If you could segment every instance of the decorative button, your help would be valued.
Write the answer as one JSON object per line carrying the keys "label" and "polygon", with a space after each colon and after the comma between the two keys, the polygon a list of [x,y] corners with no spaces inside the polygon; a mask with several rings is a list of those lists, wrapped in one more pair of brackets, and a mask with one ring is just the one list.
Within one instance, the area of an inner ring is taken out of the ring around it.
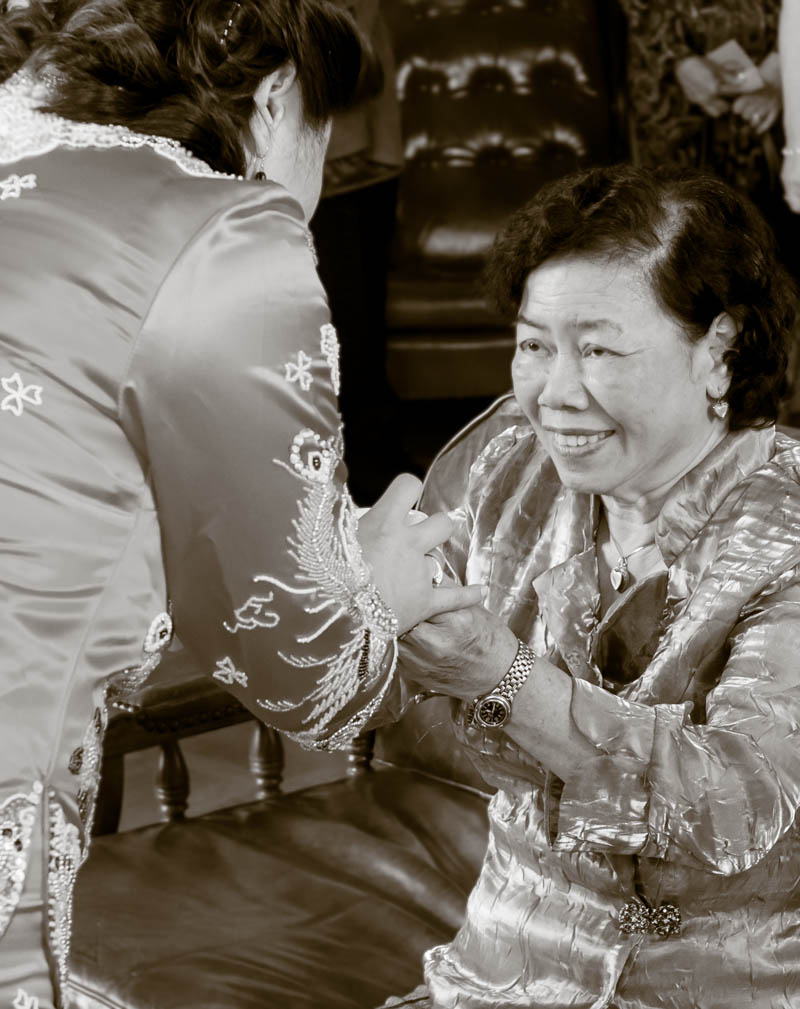
{"label": "decorative button", "polygon": [[640,900],[632,899],[625,904],[619,913],[619,926],[621,931],[626,934],[653,934],[662,936],[680,935],[681,919],[681,914],[678,906],[668,903],[662,903],[658,908],[652,908]]}

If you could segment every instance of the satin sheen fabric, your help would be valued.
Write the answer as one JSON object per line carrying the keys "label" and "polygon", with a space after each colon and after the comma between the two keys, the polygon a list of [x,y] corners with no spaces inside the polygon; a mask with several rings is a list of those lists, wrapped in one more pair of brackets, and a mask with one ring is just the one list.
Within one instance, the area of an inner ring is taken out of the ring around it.
{"label": "satin sheen fabric", "polygon": [[[389,669],[385,628],[370,617],[379,602],[364,578],[339,448],[337,345],[301,209],[283,188],[220,176],[176,147],[110,127],[75,124],[36,111],[37,87],[19,74],[0,89],[0,514],[0,934],[0,1002],[41,1009],[50,1004],[46,957],[54,978],[66,981],[73,886],[97,784],[106,677],[117,670],[140,667],[150,623],[172,603],[176,631],[208,670],[260,716],[283,729],[328,738],[347,728],[385,687]],[[366,628],[373,630],[368,672],[357,673]],[[323,658],[334,664],[338,679],[318,686]],[[318,581],[308,572],[309,556],[322,571]],[[313,544],[305,535],[315,521]]]}
{"label": "satin sheen fabric", "polygon": [[[440,1009],[611,1009],[796,1009],[800,995],[800,834],[796,821],[800,796],[800,444],[770,428],[732,434],[673,489],[659,516],[656,539],[668,571],[631,587],[601,619],[594,542],[597,501],[565,489],[514,399],[507,399],[455,440],[433,465],[420,507],[450,509],[458,528],[445,549],[451,573],[461,580],[489,584],[488,606],[537,651],[573,676],[571,718],[598,754],[567,783],[556,780],[500,730],[483,731],[466,724],[464,706],[455,706],[455,727],[486,781],[499,789],[490,805],[490,841],[479,880],[470,897],[465,923],[452,943],[432,949],[425,958],[426,989],[403,1003]],[[683,918],[680,936],[624,935],[619,929],[619,910],[632,897],[678,905]]]}

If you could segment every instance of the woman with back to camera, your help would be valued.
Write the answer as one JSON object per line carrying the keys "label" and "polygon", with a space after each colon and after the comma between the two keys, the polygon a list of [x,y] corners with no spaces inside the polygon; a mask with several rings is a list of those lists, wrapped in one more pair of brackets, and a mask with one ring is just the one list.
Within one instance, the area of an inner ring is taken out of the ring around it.
{"label": "woman with back to camera", "polygon": [[393,676],[396,636],[442,607],[475,603],[479,589],[433,589],[434,562],[425,553],[448,536],[451,524],[443,515],[412,525],[408,515],[420,488],[414,477],[400,477],[359,524],[345,488],[337,408],[338,352],[306,227],[318,197],[331,113],[351,106],[370,64],[351,19],[324,0],[90,0],[4,9],[0,47],[0,421],[0,1004],[38,1009],[71,1003],[67,980],[72,888],[92,822],[110,672],[128,670],[114,691],[142,682],[175,632],[203,666],[263,719],[311,744],[335,746],[355,733],[379,702]]}
{"label": "woman with back to camera", "polygon": [[448,508],[457,528],[444,550],[452,577],[488,585],[487,605],[433,618],[403,637],[399,667],[404,676],[425,689],[452,696],[455,731],[496,793],[490,807],[491,841],[461,929],[451,944],[426,954],[424,989],[391,1004],[454,1009],[795,1009],[798,996],[800,908],[800,748],[796,742],[800,713],[800,444],[773,427],[782,394],[795,301],[792,285],[777,262],[773,238],[754,207],[721,181],[701,175],[618,168],[593,170],[553,184],[513,217],[492,254],[491,273],[499,302],[515,323],[514,398],[503,401],[455,439],[432,466],[421,507]]}

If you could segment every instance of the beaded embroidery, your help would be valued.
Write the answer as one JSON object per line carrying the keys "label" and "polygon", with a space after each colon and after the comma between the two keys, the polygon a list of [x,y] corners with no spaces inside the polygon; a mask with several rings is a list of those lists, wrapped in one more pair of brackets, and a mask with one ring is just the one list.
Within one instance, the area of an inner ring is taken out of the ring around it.
{"label": "beaded embroidery", "polygon": [[21,176],[15,173],[0,181],[0,201],[4,201],[11,198],[18,199],[24,189],[32,189],[36,188],[37,182],[37,176],[34,174],[28,174]]}
{"label": "beaded embroidery", "polygon": [[[258,627],[269,629],[278,625],[280,619],[278,614],[265,608],[274,601],[274,592],[269,592],[264,596],[251,596],[245,604],[235,610],[236,622],[232,625],[224,621],[223,626],[229,633],[234,634],[243,629],[252,630]],[[268,580],[267,576],[255,576],[254,581],[258,582]]]}
{"label": "beaded embroidery", "polygon": [[30,794],[13,794],[0,805],[0,937],[5,932],[23,888],[27,867],[27,854],[43,789],[39,782],[34,782]]}
{"label": "beaded embroidery", "polygon": [[[306,613],[320,615],[320,623],[312,632],[296,637],[297,643],[303,645],[314,644],[337,620],[348,614],[361,624],[336,653],[316,657],[279,654],[282,661],[297,669],[326,668],[325,672],[316,683],[312,691],[299,701],[258,699],[257,704],[269,711],[284,711],[310,704],[312,710],[302,719],[309,727],[293,737],[310,744],[330,722],[356,695],[360,689],[368,690],[374,686],[380,674],[381,660],[397,633],[397,621],[371,582],[371,572],[362,555],[357,537],[357,518],[350,496],[338,488],[333,476],[339,461],[338,445],[306,428],[293,439],[289,457],[291,469],[305,485],[305,494],[298,503],[298,517],[293,520],[294,534],[289,538],[290,555],[297,564],[300,584],[290,586],[266,575],[258,578],[290,594],[309,597]],[[367,628],[369,632],[369,662],[362,661]],[[318,596],[325,597],[321,604],[315,601]]]}
{"label": "beaded embroidery", "polygon": [[13,1002],[11,1003],[12,1009],[39,1009],[39,1001],[37,997],[28,995],[22,988],[18,988]]}
{"label": "beaded embroidery", "polygon": [[338,396],[340,391],[340,350],[337,332],[332,324],[326,323],[320,328],[320,336],[321,350],[327,361],[331,374],[332,385],[334,393]]}
{"label": "beaded embroidery", "polygon": [[227,656],[217,661],[216,667],[212,676],[229,686],[236,682],[245,688],[248,684],[247,674],[237,669],[231,658]]}
{"label": "beaded embroidery", "polygon": [[67,970],[72,924],[73,888],[82,859],[80,836],[77,826],[68,822],[54,792],[50,790],[48,805],[49,846],[48,859],[48,928],[50,944],[56,963],[59,982],[63,988],[67,981]]}
{"label": "beaded embroidery", "polygon": [[297,360],[289,362],[284,365],[286,380],[290,383],[298,383],[303,392],[310,390],[313,381],[313,377],[309,370],[313,360],[302,350],[297,352]]}
{"label": "beaded embroidery", "polygon": [[42,406],[42,387],[37,385],[25,385],[19,373],[15,372],[11,376],[0,379],[0,385],[7,394],[0,402],[0,411],[8,411],[17,417],[22,416],[25,405]]}
{"label": "beaded embroidery", "polygon": [[188,175],[227,178],[235,177],[216,171],[190,153],[173,139],[161,136],[140,134],[121,126],[74,122],[50,113],[38,111],[37,105],[41,99],[46,100],[46,85],[44,81],[35,81],[28,71],[19,71],[0,87],[0,162],[15,162],[21,159],[43,155],[59,147],[108,149],[117,148],[136,149],[148,146],[156,153],[169,159]]}

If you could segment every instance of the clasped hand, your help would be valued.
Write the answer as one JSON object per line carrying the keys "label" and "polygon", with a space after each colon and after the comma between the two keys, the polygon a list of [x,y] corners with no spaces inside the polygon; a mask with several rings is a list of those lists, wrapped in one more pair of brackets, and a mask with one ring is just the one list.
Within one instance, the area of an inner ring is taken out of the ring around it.
{"label": "clasped hand", "polygon": [[468,700],[489,692],[502,679],[514,660],[517,649],[517,639],[507,625],[481,605],[441,613],[416,626],[400,639],[398,669],[403,677],[424,690]]}
{"label": "clasped hand", "polygon": [[377,502],[359,520],[358,537],[363,554],[372,569],[373,580],[386,604],[393,610],[398,622],[398,633],[403,634],[421,622],[447,611],[455,611],[479,604],[483,597],[483,587],[479,585],[461,587],[451,583],[434,588],[433,577],[438,565],[428,554],[452,536],[453,522],[444,512],[424,517],[412,511],[421,491],[421,481],[409,474],[401,474],[392,483]]}
{"label": "clasped hand", "polygon": [[691,56],[683,59],[676,65],[675,76],[689,101],[698,105],[711,117],[716,118],[730,109],[737,115],[746,120],[757,133],[763,133],[774,124],[780,112],[782,104],[780,88],[775,82],[768,80],[758,90],[739,93],[730,105],[723,95],[737,95],[737,74],[728,75],[702,56]]}

